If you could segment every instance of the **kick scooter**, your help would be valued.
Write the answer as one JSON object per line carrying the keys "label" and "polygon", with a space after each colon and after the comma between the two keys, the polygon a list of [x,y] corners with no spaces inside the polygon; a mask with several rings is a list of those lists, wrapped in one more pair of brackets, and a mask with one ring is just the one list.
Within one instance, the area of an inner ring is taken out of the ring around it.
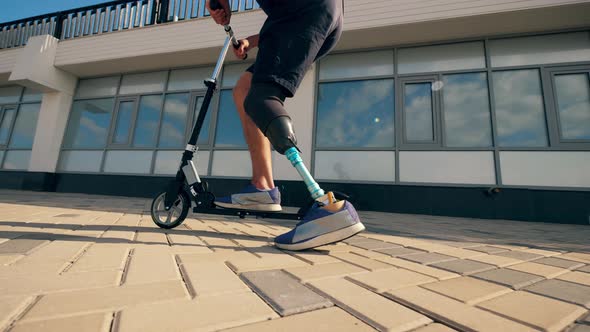
{"label": "kick scooter", "polygon": [[[244,219],[247,215],[266,218],[301,220],[309,208],[313,204],[313,200],[296,213],[290,213],[268,212],[231,209],[216,207],[214,203],[216,197],[209,190],[207,183],[202,181],[198,174],[193,158],[198,149],[196,145],[213,96],[218,86],[218,78],[230,46],[237,48],[239,44],[230,25],[225,25],[224,29],[227,35],[212,76],[204,81],[207,89],[199,114],[188,143],[182,156],[180,167],[176,174],[175,179],[170,182],[166,190],[158,194],[154,199],[151,206],[151,215],[155,224],[164,229],[171,229],[181,225],[186,218],[192,205],[194,204],[193,213],[237,216]],[[338,199],[347,199],[350,197],[338,192],[334,192]],[[210,6],[214,9],[221,8],[218,2],[212,0]]]}

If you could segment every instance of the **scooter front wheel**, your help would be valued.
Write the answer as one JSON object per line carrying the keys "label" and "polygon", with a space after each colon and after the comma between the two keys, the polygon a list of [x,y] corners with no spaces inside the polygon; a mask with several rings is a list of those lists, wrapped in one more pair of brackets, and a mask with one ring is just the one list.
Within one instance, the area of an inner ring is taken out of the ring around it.
{"label": "scooter front wheel", "polygon": [[154,199],[151,206],[151,215],[155,224],[161,228],[170,229],[177,227],[185,220],[191,206],[190,196],[183,190],[178,195],[172,207],[169,211],[166,211],[165,206],[165,202],[166,192],[163,192],[157,195]]}

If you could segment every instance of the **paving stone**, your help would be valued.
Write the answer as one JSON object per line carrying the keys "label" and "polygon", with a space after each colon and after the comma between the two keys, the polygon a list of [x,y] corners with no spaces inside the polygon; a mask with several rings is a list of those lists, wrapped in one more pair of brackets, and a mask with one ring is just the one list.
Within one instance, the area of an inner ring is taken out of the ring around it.
{"label": "paving stone", "polygon": [[539,276],[523,272],[507,269],[498,269],[475,274],[474,273],[473,277],[493,282],[510,287],[514,289],[519,289],[540,281],[545,278]]}
{"label": "paving stone", "polygon": [[558,251],[554,251],[541,249],[534,248],[536,249],[529,249],[523,250],[524,252],[541,255],[541,256],[545,257],[549,257],[556,256],[561,254],[562,253]]}
{"label": "paving stone", "polygon": [[544,258],[534,261],[535,263],[553,266],[556,267],[573,270],[579,267],[585,266],[583,265],[585,264],[578,262],[564,259],[556,257],[547,257],[549,258]]}
{"label": "paving stone", "polygon": [[568,332],[590,332],[590,325],[575,324],[572,329],[568,330]]}
{"label": "paving stone", "polygon": [[590,312],[589,314],[582,318],[578,320],[578,322],[588,324],[590,324]]}
{"label": "paving stone", "polygon": [[533,262],[526,262],[528,263],[523,263],[506,267],[509,269],[529,273],[545,277],[546,278],[553,278],[562,274],[566,273],[571,270],[558,267],[548,265],[540,264]]}
{"label": "paving stone", "polygon": [[366,323],[382,331],[404,331],[411,330],[431,322],[430,319],[414,311],[343,279],[332,279],[330,280],[317,280],[310,282],[310,286],[319,292],[330,298],[337,305]]}
{"label": "paving stone", "polygon": [[465,259],[478,256],[484,255],[485,253],[459,248],[455,248],[447,250],[446,250],[439,252],[442,254],[462,259]]}
{"label": "paving stone", "polygon": [[468,275],[485,271],[491,270],[497,268],[493,265],[483,263],[470,260],[454,260],[452,261],[444,262],[430,265],[430,266],[465,275]]}
{"label": "paving stone", "polygon": [[581,315],[586,311],[584,308],[560,301],[522,291],[517,291],[479,304],[478,306],[527,325],[549,332],[560,331],[572,323]]}
{"label": "paving stone", "polygon": [[437,243],[431,242],[419,242],[409,245],[408,247],[415,249],[422,250],[428,252],[440,252],[453,249],[453,247]]}
{"label": "paving stone", "polygon": [[412,271],[429,276],[435,278],[439,280],[444,280],[454,278],[460,276],[458,274],[440,269],[411,262],[402,259],[390,257],[383,258],[377,258],[377,260],[381,261],[388,264],[401,268]]}
{"label": "paving stone", "polygon": [[199,238],[196,235],[188,233],[190,234],[169,234],[168,237],[172,245],[171,248],[175,253],[183,253],[187,252],[194,253],[212,253],[213,251]]}
{"label": "paving stone", "polygon": [[169,301],[161,306],[147,305],[141,305],[122,310],[116,323],[119,331],[131,332],[135,331],[140,332],[182,331],[205,330],[209,331],[218,330],[264,321],[278,317],[276,313],[257,296],[253,293],[240,293],[199,298],[197,301],[185,300]]}
{"label": "paving stone", "polygon": [[125,284],[151,283],[167,280],[181,279],[180,274],[173,255],[169,252],[160,248],[141,247],[134,249],[128,268],[127,274],[124,281]]}
{"label": "paving stone", "polygon": [[303,261],[284,253],[276,255],[269,255],[263,258],[237,259],[232,259],[228,260],[227,265],[237,273],[242,273],[252,271],[270,270],[277,269],[299,267],[305,267],[310,265]]}
{"label": "paving stone", "polygon": [[183,272],[188,286],[192,295],[201,296],[205,296],[244,292],[249,292],[250,290],[239,278],[233,271],[222,262],[201,262],[197,263],[187,263],[180,266]]}
{"label": "paving stone", "polygon": [[324,309],[318,310],[297,315],[253,324],[225,330],[223,332],[274,332],[278,331],[285,332],[294,332],[307,331],[322,332],[345,331],[353,331],[366,332],[375,331],[373,328],[337,307]]}
{"label": "paving stone", "polygon": [[489,254],[495,254],[508,251],[507,249],[498,247],[490,246],[483,246],[479,247],[474,247],[469,249],[472,250]]}
{"label": "paving stone", "polygon": [[2,329],[10,323],[10,321],[17,317],[33,300],[32,296],[0,296],[0,329]]}
{"label": "paving stone", "polygon": [[545,256],[529,252],[523,251],[509,251],[505,252],[501,252],[494,255],[501,256],[516,259],[522,261],[528,261],[544,257]]}
{"label": "paving stone", "polygon": [[404,269],[391,269],[389,270],[379,271],[362,274],[354,275],[346,277],[347,279],[372,291],[381,293],[390,290],[433,282],[438,280],[431,277]]}
{"label": "paving stone", "polygon": [[45,295],[33,306],[21,320],[21,321],[45,319],[64,315],[72,315],[78,313],[86,313],[94,311],[112,311],[119,310],[124,307],[144,303],[152,303],[175,299],[187,298],[187,293],[180,281],[166,281],[152,284],[132,285],[127,285],[119,287],[114,287],[63,292]]}
{"label": "paving stone", "polygon": [[438,323],[434,323],[427,326],[418,329],[411,332],[457,332],[457,331],[444,325]]}
{"label": "paving stone", "polygon": [[0,294],[5,295],[19,295],[26,294],[26,295],[57,292],[75,290],[108,287],[117,285],[121,278],[121,271],[98,271],[96,272],[88,272],[72,274],[65,274],[57,276],[42,275],[40,276],[35,274],[28,276],[21,275],[16,278],[0,275]]}
{"label": "paving stone", "polygon": [[437,253],[420,253],[422,254],[417,254],[400,257],[403,259],[427,265],[455,260],[458,258]]}
{"label": "paving stone", "polygon": [[558,280],[547,280],[537,284],[526,288],[526,291],[550,297],[572,303],[584,306],[590,310],[590,287],[564,281]]}
{"label": "paving stone", "polygon": [[504,267],[520,263],[522,260],[509,257],[505,257],[497,255],[481,255],[483,256],[479,256],[470,258],[470,260],[476,261],[497,266],[498,267]]}
{"label": "paving stone", "polygon": [[367,241],[360,242],[354,243],[348,243],[353,246],[369,250],[376,250],[394,248],[401,248],[401,246],[394,244],[382,241],[371,239],[367,239]]}
{"label": "paving stone", "polygon": [[461,277],[423,285],[421,287],[471,305],[499,296],[511,292],[511,289],[492,283],[468,277]]}
{"label": "paving stone", "polygon": [[589,253],[571,252],[563,255],[561,256],[564,257],[566,259],[568,259],[576,261],[581,262],[588,264],[590,264],[590,255]]}
{"label": "paving stone", "polygon": [[423,253],[425,251],[412,249],[401,247],[395,247],[393,248],[375,250],[380,253],[381,253],[395,257],[399,257],[407,255]]}
{"label": "paving stone", "polygon": [[437,320],[460,330],[490,332],[496,332],[500,331],[505,332],[513,331],[515,332],[534,331],[533,329],[526,326],[483,310],[449,298],[419,287],[411,287],[384,293],[389,297],[421,312],[424,312]]}
{"label": "paving stone", "polygon": [[[376,240],[362,236],[358,235],[352,237],[342,241],[344,243],[349,244],[367,242],[378,241],[380,240]],[[381,242],[383,242],[382,240]]]}
{"label": "paving stone", "polygon": [[110,327],[113,317],[112,313],[96,313],[85,315],[76,316],[31,322],[19,322],[9,331],[13,332],[27,332],[34,331],[53,332],[76,331],[108,331]]}
{"label": "paving stone", "polygon": [[208,248],[215,252],[230,251],[240,250],[244,249],[236,243],[230,240],[220,237],[210,236],[200,236],[201,240],[202,240],[207,244]]}
{"label": "paving stone", "polygon": [[303,285],[296,279],[282,271],[278,270],[267,271],[247,272],[242,274],[241,278],[262,298],[278,313],[282,316],[287,316],[329,307],[333,305],[332,303]]}
{"label": "paving stone", "polygon": [[335,257],[349,263],[360,267],[370,271],[374,271],[392,269],[392,266],[379,261],[360,256],[355,254],[349,253],[332,253],[331,256]]}
{"label": "paving stone", "polygon": [[129,254],[129,249],[120,246],[100,245],[94,245],[88,249],[72,266],[67,272],[81,272],[94,271],[123,269]]}
{"label": "paving stone", "polygon": [[342,277],[349,275],[360,273],[367,273],[368,271],[357,266],[347,263],[342,262],[338,263],[333,263],[311,266],[288,268],[283,270],[305,283],[313,280],[329,278]]}
{"label": "paving stone", "polygon": [[237,251],[227,251],[215,252],[206,254],[202,253],[183,253],[176,255],[178,259],[182,264],[195,263],[210,263],[214,262],[223,263],[231,259],[249,259],[258,258],[253,254],[244,250]]}
{"label": "paving stone", "polygon": [[22,255],[0,255],[0,266],[5,265],[9,265],[15,262],[24,257],[26,256]]}
{"label": "paving stone", "polygon": [[586,273],[590,273],[590,265],[588,265],[577,269],[577,271],[585,272]]}
{"label": "paving stone", "polygon": [[582,272],[581,272],[576,271],[565,274],[564,274],[556,278],[558,279],[575,283],[587,286],[590,286],[590,274]]}
{"label": "paving stone", "polygon": [[288,252],[288,253],[305,262],[309,264],[316,265],[320,264],[335,263],[340,262],[340,260],[324,252],[310,251],[306,251],[302,252]]}
{"label": "paving stone", "polygon": [[328,245],[318,247],[313,250],[323,252],[329,253],[340,252],[349,252],[349,251],[354,249],[355,247],[339,242],[339,243]]}
{"label": "paving stone", "polygon": [[0,255],[9,254],[25,254],[49,241],[47,238],[27,238],[21,237],[4,242],[0,244]]}

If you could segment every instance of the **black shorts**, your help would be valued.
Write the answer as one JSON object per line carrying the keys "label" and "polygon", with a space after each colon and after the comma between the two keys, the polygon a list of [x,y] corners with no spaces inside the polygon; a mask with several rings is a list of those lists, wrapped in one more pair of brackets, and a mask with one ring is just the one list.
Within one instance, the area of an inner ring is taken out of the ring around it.
{"label": "black shorts", "polygon": [[334,48],[342,33],[343,22],[341,0],[316,0],[306,7],[293,10],[286,9],[274,11],[266,20],[260,32],[259,49],[255,63],[246,70],[253,73],[252,83],[264,83],[273,82],[278,84],[284,88],[287,97],[293,97],[305,75],[313,63],[328,53]]}

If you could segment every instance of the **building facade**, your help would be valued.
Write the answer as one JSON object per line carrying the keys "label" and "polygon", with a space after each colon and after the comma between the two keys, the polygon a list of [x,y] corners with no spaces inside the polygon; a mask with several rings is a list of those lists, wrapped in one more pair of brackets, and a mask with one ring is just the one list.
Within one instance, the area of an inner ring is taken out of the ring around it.
{"label": "building facade", "polygon": [[[513,1],[346,0],[345,31],[336,51],[312,67],[295,97],[287,102],[306,164],[323,187],[350,193],[359,209],[469,217],[497,218],[590,224],[590,14],[590,1],[541,0]],[[152,10],[153,1],[122,1],[121,5],[79,10],[53,21],[38,19],[25,24],[3,25],[0,35],[0,186],[4,188],[140,196],[149,197],[162,190],[176,169],[205,92],[203,79],[211,75],[225,33],[203,12],[203,1],[171,1],[164,23]],[[241,187],[251,175],[250,159],[232,98],[232,88],[248,64],[229,57],[199,141],[198,170],[219,196]],[[285,158],[273,152],[274,173],[287,205],[300,205],[307,199],[305,188]],[[257,33],[266,16],[252,1],[234,1],[233,27],[240,37]],[[59,34],[55,37],[56,22],[61,22]]]}

